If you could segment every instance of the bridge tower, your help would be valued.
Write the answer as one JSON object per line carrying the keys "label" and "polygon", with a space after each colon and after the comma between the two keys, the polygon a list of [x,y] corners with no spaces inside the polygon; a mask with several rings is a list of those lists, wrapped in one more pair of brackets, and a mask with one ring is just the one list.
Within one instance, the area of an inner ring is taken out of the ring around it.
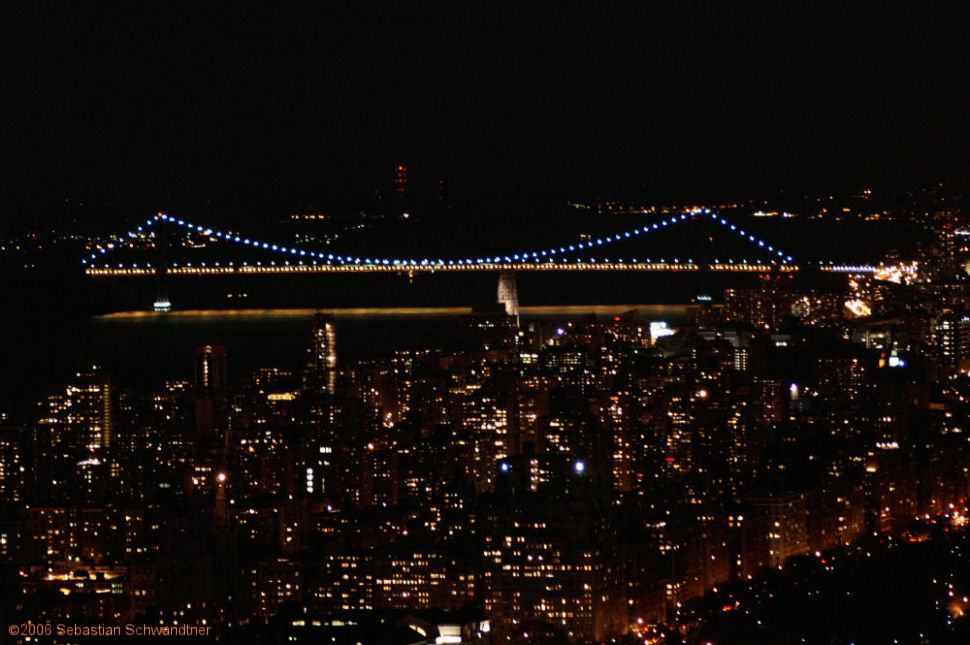
{"label": "bridge tower", "polygon": [[159,229],[156,235],[156,246],[158,258],[156,269],[156,295],[153,307],[155,311],[162,312],[170,311],[171,307],[168,285],[169,249],[168,250],[169,240],[168,241],[169,234],[167,220],[161,220],[158,226]]}
{"label": "bridge tower", "polygon": [[504,305],[507,314],[515,317],[516,325],[518,328],[519,320],[519,305],[515,273],[512,271],[504,271],[499,274],[497,297],[498,303]]}

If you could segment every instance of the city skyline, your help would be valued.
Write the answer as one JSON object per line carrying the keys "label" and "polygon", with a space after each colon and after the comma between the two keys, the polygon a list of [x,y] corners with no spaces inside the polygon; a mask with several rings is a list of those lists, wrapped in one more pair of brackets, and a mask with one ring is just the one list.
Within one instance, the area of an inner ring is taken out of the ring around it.
{"label": "city skyline", "polygon": [[0,590],[0,643],[166,642],[373,645],[944,645],[970,642],[970,125],[970,58],[961,6],[787,4],[761,8],[739,3],[621,6],[232,6],[169,3],[11,7],[0,27],[0,142]]}

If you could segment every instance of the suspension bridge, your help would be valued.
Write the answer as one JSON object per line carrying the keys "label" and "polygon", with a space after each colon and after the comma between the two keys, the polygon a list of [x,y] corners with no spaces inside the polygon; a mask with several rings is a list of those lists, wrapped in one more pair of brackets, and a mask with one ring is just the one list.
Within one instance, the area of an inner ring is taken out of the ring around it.
{"label": "suspension bridge", "polygon": [[[409,275],[440,272],[497,272],[500,276],[500,292],[503,278],[514,283],[515,272],[720,272],[770,275],[791,274],[805,268],[844,273],[877,273],[880,267],[831,263],[800,266],[788,253],[719,214],[703,208],[697,208],[631,228],[599,236],[583,235],[569,243],[498,254],[424,257],[343,254],[313,248],[307,243],[290,245],[261,239],[239,232],[188,221],[159,212],[132,230],[94,247],[82,261],[86,275],[93,278],[122,278],[155,277],[159,283],[155,309],[170,309],[167,281],[171,277],[396,273]],[[717,259],[702,261],[690,257],[653,259],[631,255],[630,248],[637,248],[637,241],[649,238],[663,241],[662,233],[689,222],[703,223],[732,239],[742,241],[742,248],[749,248],[758,259]],[[205,255],[203,260],[198,253],[190,259],[170,257],[170,236],[180,234],[183,244]],[[226,259],[232,255],[215,251],[216,247],[244,251],[242,258]],[[151,260],[143,260],[146,251]]]}
{"label": "suspension bridge", "polygon": [[[483,256],[425,257],[391,257],[347,255],[257,239],[238,232],[211,227],[158,213],[116,240],[93,249],[82,261],[86,274],[93,277],[199,276],[281,274],[462,272],[477,271],[616,271],[679,272],[700,271],[756,273],[793,272],[801,269],[791,255],[708,209],[694,209],[641,226],[555,246]],[[654,235],[690,221],[708,221],[747,243],[762,259],[731,259],[700,262],[690,258],[668,258],[610,257],[609,249],[618,243]],[[165,247],[165,236],[159,234],[160,227],[170,227],[192,235],[200,236],[212,243],[223,243],[257,251],[265,258],[260,260],[226,261],[214,260],[187,262],[171,261],[163,257],[152,262],[112,262],[114,253],[123,248]],[[820,270],[849,273],[872,273],[878,269],[875,265],[817,264]]]}

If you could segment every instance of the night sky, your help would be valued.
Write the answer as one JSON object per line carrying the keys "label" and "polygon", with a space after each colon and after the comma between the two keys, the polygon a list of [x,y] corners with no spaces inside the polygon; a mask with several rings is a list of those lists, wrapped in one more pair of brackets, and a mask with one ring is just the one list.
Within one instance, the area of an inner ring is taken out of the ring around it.
{"label": "night sky", "polygon": [[446,3],[415,13],[407,2],[380,11],[245,9],[232,5],[138,1],[101,9],[82,2],[56,11],[28,2],[7,5],[0,26],[0,140],[3,150],[1,218],[43,218],[50,204],[66,199],[95,199],[129,209],[209,200],[277,212],[310,204],[348,208],[389,183],[394,165],[404,163],[415,175],[445,179],[457,202],[633,195],[650,200],[736,196],[781,189],[814,190],[865,185],[915,186],[940,179],[961,183],[970,169],[970,70],[966,15],[953,4],[905,8],[847,3],[835,10],[742,7],[741,3],[712,3],[701,9],[614,11],[597,4],[578,9],[556,4],[541,12],[506,6],[472,11],[467,3]]}

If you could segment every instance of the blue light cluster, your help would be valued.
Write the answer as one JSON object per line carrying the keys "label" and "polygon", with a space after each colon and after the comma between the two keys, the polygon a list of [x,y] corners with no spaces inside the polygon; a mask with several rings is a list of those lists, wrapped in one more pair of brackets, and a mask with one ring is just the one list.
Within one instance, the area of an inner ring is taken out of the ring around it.
{"label": "blue light cluster", "polygon": [[[624,240],[683,222],[702,214],[710,214],[711,218],[734,231],[742,238],[777,255],[783,265],[793,260],[788,256],[707,209],[695,209],[690,211],[644,226],[594,239],[576,242],[572,244],[506,255],[454,258],[363,258],[295,248],[249,238],[233,233],[199,225],[159,213],[122,239],[122,243],[138,235],[157,221],[162,221],[182,227],[192,232],[214,237],[233,243],[273,252],[292,258],[308,258],[322,261],[329,265],[383,266],[424,268],[485,265],[501,263],[508,264],[539,263],[554,264],[558,259],[560,264],[570,263],[564,254],[586,250]],[[81,262],[85,264],[115,247],[110,244]],[[597,261],[576,258],[572,262],[576,264],[593,263]],[[636,259],[631,264],[638,264]]]}

